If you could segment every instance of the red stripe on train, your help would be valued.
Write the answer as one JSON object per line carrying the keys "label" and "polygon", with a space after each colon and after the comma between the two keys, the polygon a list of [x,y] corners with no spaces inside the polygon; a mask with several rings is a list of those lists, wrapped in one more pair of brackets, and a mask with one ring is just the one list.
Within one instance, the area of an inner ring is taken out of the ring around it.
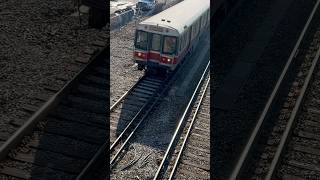
{"label": "red stripe on train", "polygon": [[161,58],[159,53],[149,52],[148,60],[149,59],[151,59],[160,61]]}

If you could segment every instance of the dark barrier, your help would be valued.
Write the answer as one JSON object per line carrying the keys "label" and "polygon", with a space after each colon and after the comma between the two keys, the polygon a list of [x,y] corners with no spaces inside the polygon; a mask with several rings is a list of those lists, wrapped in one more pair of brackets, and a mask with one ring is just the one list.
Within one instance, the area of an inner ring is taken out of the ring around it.
{"label": "dark barrier", "polygon": [[103,27],[107,24],[107,11],[105,10],[103,10],[91,7],[89,11],[89,26],[94,28],[98,28],[99,29]]}
{"label": "dark barrier", "polygon": [[102,10],[107,11],[109,7],[107,5],[107,1],[105,0],[82,0],[82,4],[87,6]]}

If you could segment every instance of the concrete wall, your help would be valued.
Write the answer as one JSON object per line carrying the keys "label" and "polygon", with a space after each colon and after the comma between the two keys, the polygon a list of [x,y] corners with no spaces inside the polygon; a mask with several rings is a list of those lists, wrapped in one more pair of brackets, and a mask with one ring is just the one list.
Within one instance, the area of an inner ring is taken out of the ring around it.
{"label": "concrete wall", "polygon": [[[132,10],[124,12],[123,13],[112,16],[111,15],[110,22],[110,30],[113,30],[121,27],[122,26],[123,26],[132,20],[134,15],[134,11]],[[164,0],[164,2],[158,2],[153,10],[149,11],[146,15],[145,13],[144,16],[148,16],[156,14],[178,3],[182,1],[183,0],[167,0],[166,3],[167,3],[166,5]]]}
{"label": "concrete wall", "polygon": [[134,11],[133,10],[129,10],[129,11],[124,12],[111,17],[110,20],[110,30],[113,30],[122,26],[126,24],[130,21],[131,21],[134,15]]}

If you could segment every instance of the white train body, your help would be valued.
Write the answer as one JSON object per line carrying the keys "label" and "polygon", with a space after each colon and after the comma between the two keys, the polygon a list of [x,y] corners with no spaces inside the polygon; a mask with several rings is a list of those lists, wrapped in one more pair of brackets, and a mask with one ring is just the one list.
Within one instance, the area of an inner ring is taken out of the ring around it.
{"label": "white train body", "polygon": [[136,30],[135,38],[134,57],[135,62],[138,63],[138,68],[141,70],[147,67],[160,68],[164,68],[172,71],[183,60],[185,56],[197,43],[201,35],[205,29],[209,28],[210,20],[210,0],[185,0],[138,24]]}

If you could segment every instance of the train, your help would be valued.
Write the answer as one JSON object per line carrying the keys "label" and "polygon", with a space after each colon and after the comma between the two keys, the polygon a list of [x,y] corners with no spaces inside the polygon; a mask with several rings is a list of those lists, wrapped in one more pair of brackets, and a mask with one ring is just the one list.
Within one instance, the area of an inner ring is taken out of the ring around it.
{"label": "train", "polygon": [[201,35],[202,35],[204,31],[208,29],[210,25],[210,0],[185,0],[137,24],[135,33],[133,58],[135,63],[138,65],[138,70],[145,70],[147,71],[153,69],[159,70],[161,69],[167,72],[171,72],[175,70],[177,66],[183,62],[187,54],[191,53],[194,48],[197,44]]}

